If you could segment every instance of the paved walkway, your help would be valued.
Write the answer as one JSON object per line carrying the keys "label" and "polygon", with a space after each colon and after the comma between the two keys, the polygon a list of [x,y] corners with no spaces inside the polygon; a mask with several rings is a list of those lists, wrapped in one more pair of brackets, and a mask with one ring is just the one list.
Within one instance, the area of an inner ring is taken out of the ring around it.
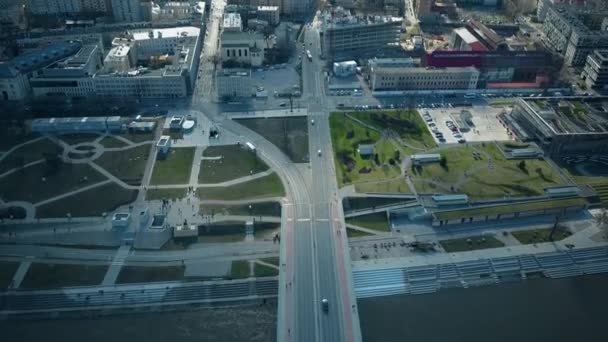
{"label": "paved walkway", "polygon": [[351,229],[370,234],[375,235],[390,235],[390,232],[382,232],[375,230],[358,226],[353,224],[347,223],[346,226],[347,228]]}
{"label": "paved walkway", "polygon": [[30,261],[23,261],[19,266],[19,267],[15,273],[9,287],[11,289],[17,289],[20,287],[23,280],[32,262]]}
{"label": "paved walkway", "polygon": [[125,260],[130,253],[131,247],[123,245],[117,251],[110,266],[107,271],[102,282],[103,286],[111,285],[115,284],[117,278],[123,265]]}

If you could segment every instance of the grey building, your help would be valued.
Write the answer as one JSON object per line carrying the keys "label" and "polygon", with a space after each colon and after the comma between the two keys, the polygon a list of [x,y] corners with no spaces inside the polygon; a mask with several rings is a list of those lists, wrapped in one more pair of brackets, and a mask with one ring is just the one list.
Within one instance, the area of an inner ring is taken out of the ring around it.
{"label": "grey building", "polygon": [[350,14],[350,12],[341,8],[336,8],[323,13],[321,29],[321,41],[322,57],[328,59],[351,59],[373,54],[390,44],[398,44],[400,39],[400,33],[402,22],[402,18],[379,16],[355,16]]}
{"label": "grey building", "polygon": [[218,99],[223,100],[238,98],[249,97],[252,95],[252,87],[250,71],[246,69],[226,69],[216,72],[216,90]]}
{"label": "grey building", "polygon": [[564,55],[564,60],[567,66],[582,66],[586,61],[587,56],[595,49],[608,49],[608,9],[599,10],[592,10],[566,5],[549,5],[543,25],[543,30],[545,34],[548,45],[552,46],[555,50]]}
{"label": "grey building", "polygon": [[137,22],[143,20],[142,13],[142,9],[140,4],[140,0],[111,0],[112,11],[115,22]]}
{"label": "grey building", "polygon": [[587,61],[582,73],[582,75],[588,88],[594,89],[599,91],[608,90],[608,50],[596,50],[587,57]]}
{"label": "grey building", "polygon": [[26,5],[27,9],[31,14],[38,15],[62,15],[69,14],[92,13],[101,13],[105,14],[109,13],[109,9],[110,7],[107,0],[27,0]]}
{"label": "grey building", "polygon": [[545,98],[522,98],[518,99],[511,113],[507,116],[508,120],[514,122],[511,126],[517,135],[524,140],[535,141],[555,160],[561,160],[567,158],[584,158],[595,155],[608,153],[608,97],[585,97],[566,99],[562,97],[547,97]]}

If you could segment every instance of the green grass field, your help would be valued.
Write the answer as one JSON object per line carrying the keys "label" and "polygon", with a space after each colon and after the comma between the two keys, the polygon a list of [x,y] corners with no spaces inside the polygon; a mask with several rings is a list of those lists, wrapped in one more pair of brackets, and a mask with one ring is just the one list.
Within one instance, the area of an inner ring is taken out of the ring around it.
{"label": "green grass field", "polygon": [[351,224],[365,228],[367,228],[382,232],[386,232],[390,231],[389,223],[387,217],[386,212],[379,212],[377,213],[369,214],[346,219],[346,223]]}
{"label": "green grass field", "polygon": [[405,179],[399,176],[399,177],[387,180],[376,181],[364,183],[359,183],[355,184],[355,188],[358,193],[411,193],[410,189]]}
{"label": "green grass field", "polygon": [[232,261],[230,275],[230,279],[240,279],[249,278],[250,274],[250,265],[249,261],[245,260],[235,260],[237,261]]}
{"label": "green grass field", "polygon": [[150,145],[144,145],[124,150],[104,153],[94,162],[124,182],[131,185],[140,185],[144,174],[146,165],[150,156]]}
{"label": "green grass field", "polygon": [[64,218],[68,212],[73,217],[89,217],[100,216],[104,213],[110,212],[122,205],[126,205],[132,203],[136,199],[138,191],[125,189],[114,183],[111,183],[63,198],[41,206],[37,207],[35,215],[39,218]]}
{"label": "green grass field", "polygon": [[189,182],[195,149],[192,146],[187,148],[172,148],[170,153],[165,160],[157,160],[155,164],[150,183],[155,185],[166,184],[186,184]]}
{"label": "green grass field", "polygon": [[281,204],[278,202],[261,202],[259,203],[252,203],[250,209],[248,205],[236,205],[232,206],[224,205],[204,205],[200,207],[204,215],[220,214],[225,215],[242,215],[265,216],[270,216],[281,217]]}
{"label": "green grass field", "polygon": [[67,164],[59,162],[56,167],[52,167],[44,163],[39,164],[20,170],[0,179],[0,197],[5,201],[28,201],[34,203],[75,190],[90,185],[100,182],[107,179],[87,164]]}
{"label": "green grass field", "polygon": [[199,183],[219,183],[261,172],[268,170],[268,165],[257,156],[256,152],[250,150],[244,146],[231,145],[225,146],[211,146],[205,149],[203,153],[203,157],[217,157],[221,155],[222,159],[216,160],[205,159],[201,161],[199,176]]}
{"label": "green grass field", "polygon": [[288,156],[292,161],[298,163],[309,161],[308,126],[307,117],[303,116],[296,117],[280,117],[244,119],[237,119],[236,122],[258,133],[276,146]]}
{"label": "green grass field", "polygon": [[265,258],[259,259],[262,261],[267,263],[272,264],[279,267],[280,259],[279,257],[267,257],[269,258]]}
{"label": "green grass field", "polygon": [[375,113],[373,112],[355,112],[349,113],[351,116],[367,124],[382,130],[390,130],[396,133],[408,144],[414,147],[428,149],[436,147],[436,144],[428,130],[425,123],[417,111],[399,110],[401,111],[384,111]]}
{"label": "green grass field", "polygon": [[269,277],[278,276],[279,272],[279,270],[275,268],[255,263],[254,266],[254,276],[257,277]]}
{"label": "green grass field", "polygon": [[93,133],[72,133],[68,134],[63,134],[56,137],[63,141],[69,145],[76,145],[82,143],[88,142],[92,142],[101,136],[99,135],[101,134]]}
{"label": "green grass field", "polygon": [[154,267],[132,266],[123,266],[117,278],[116,283],[120,284],[125,283],[139,283],[158,282],[184,280],[184,266],[170,266]]}
{"label": "green grass field", "polygon": [[88,265],[66,264],[58,264],[32,263],[25,276],[21,284],[21,288],[28,289],[49,289],[65,287],[84,286],[89,286],[98,285],[102,282],[108,267],[104,265]]}
{"label": "green grass field", "polygon": [[186,195],[186,188],[176,188],[172,189],[148,189],[146,192],[146,200],[158,200],[165,199],[172,200],[184,198]]}
{"label": "green grass field", "polygon": [[539,229],[529,230],[515,231],[511,233],[517,240],[523,244],[529,244],[545,242],[554,241],[558,241],[562,240],[571,235],[570,231],[562,227],[558,227],[553,235],[552,241],[549,238],[552,228]]}
{"label": "green grass field", "polygon": [[[380,137],[379,133],[373,130],[369,129],[339,113],[332,113],[330,117],[330,122],[331,132],[338,182],[340,186],[347,184],[381,180],[398,176],[401,172],[397,162],[392,165],[388,162],[394,157],[395,153],[395,147],[391,141]],[[373,157],[369,158],[362,158],[357,149],[359,144],[373,144],[378,155],[378,163],[376,163]]]}
{"label": "green grass field", "polygon": [[[439,163],[427,163],[417,170],[409,170],[417,191],[422,193],[435,192],[449,193],[451,192],[466,193],[473,199],[503,198],[507,193],[514,197],[522,197],[543,195],[543,188],[565,184],[557,172],[545,160],[525,160],[525,170],[518,168],[519,160],[507,160],[495,145],[491,143],[466,147],[456,147],[443,150],[439,153],[447,159],[446,167],[442,167]],[[481,160],[476,160],[473,156],[474,151],[481,153]]]}
{"label": "green grass field", "polygon": [[119,148],[127,146],[127,144],[121,140],[118,139],[111,136],[106,136],[100,140],[100,144],[105,147],[108,148]]}
{"label": "green grass field", "polygon": [[58,145],[48,139],[44,138],[35,142],[24,145],[18,148],[9,154],[3,159],[0,162],[0,175],[14,168],[20,168],[29,163],[36,161],[45,159],[45,155],[60,155],[62,152],[62,148]]}
{"label": "green grass field", "polygon": [[439,242],[446,252],[460,252],[465,251],[504,247],[505,244],[493,236],[487,235],[489,236],[474,236],[466,238],[452,239],[443,240],[439,241]]}
{"label": "green grass field", "polygon": [[199,187],[196,193],[199,198],[203,200],[239,200],[283,196],[285,192],[281,181],[276,173],[271,173],[273,174],[246,182],[226,187]]}
{"label": "green grass field", "polygon": [[345,211],[349,211],[365,209],[370,209],[374,207],[378,207],[387,205],[404,203],[412,201],[410,199],[406,199],[394,197],[347,197],[343,199],[343,206]]}

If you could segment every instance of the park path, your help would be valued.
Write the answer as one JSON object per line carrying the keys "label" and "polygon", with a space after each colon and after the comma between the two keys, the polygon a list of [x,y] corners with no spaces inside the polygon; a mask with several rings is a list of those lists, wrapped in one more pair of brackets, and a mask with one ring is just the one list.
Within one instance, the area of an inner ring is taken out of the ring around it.
{"label": "park path", "polygon": [[274,269],[279,270],[279,268],[278,266],[264,261],[256,258],[255,263],[269,267],[273,268]]}
{"label": "park path", "polygon": [[103,181],[84,187],[82,187],[72,191],[41,201],[34,204],[36,207],[44,205],[76,194],[96,188],[110,183],[113,181],[109,179],[104,181]]}
{"label": "park path", "polygon": [[203,153],[205,149],[205,147],[201,146],[196,146],[196,148],[194,154],[193,161],[191,167],[190,177],[189,181],[188,186],[195,187],[197,186],[199,177],[201,161]]}
{"label": "park path", "polygon": [[34,143],[41,140],[46,138],[45,136],[41,136],[41,137],[36,138],[22,143],[14,146],[10,149],[5,152],[1,155],[0,156],[0,162],[13,152],[23,146]]}
{"label": "park path", "polygon": [[17,289],[20,287],[23,280],[32,263],[32,261],[30,260],[26,260],[21,262],[16,272],[15,273],[9,286],[10,289]]}
{"label": "park path", "polygon": [[116,251],[113,259],[111,264],[108,268],[105,275],[101,285],[105,286],[110,285],[114,285],[119,274],[125,262],[125,260],[131,252],[131,246],[123,245]]}
{"label": "park path", "polygon": [[248,199],[236,200],[201,200],[199,204],[205,205],[203,204],[218,205],[242,205],[258,203],[275,201],[276,202],[280,202],[284,197],[267,197],[265,198]]}

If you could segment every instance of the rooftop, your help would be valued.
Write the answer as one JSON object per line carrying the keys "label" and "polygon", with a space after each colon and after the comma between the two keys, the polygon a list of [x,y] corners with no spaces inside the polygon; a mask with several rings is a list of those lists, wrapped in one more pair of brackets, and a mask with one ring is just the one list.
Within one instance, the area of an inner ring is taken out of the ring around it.
{"label": "rooftop", "polygon": [[131,31],[129,32],[133,35],[133,39],[137,41],[140,40],[144,40],[164,38],[192,37],[200,36],[200,29],[196,27],[188,26],[183,27],[179,27],[156,29],[147,29]]}
{"label": "rooftop", "polygon": [[46,47],[28,52],[18,56],[8,63],[0,63],[0,77],[13,77],[20,72],[25,74],[48,66],[58,61],[75,54],[81,50],[82,44],[77,41],[70,41],[66,42],[62,42],[50,45]]}
{"label": "rooftop", "polygon": [[236,28],[240,29],[242,28],[242,24],[241,17],[239,13],[225,13],[224,15],[223,22],[223,26],[225,29],[228,28]]}
{"label": "rooftop", "polygon": [[352,15],[349,10],[344,9],[340,7],[336,7],[325,11],[322,16],[323,20],[323,26],[328,29],[336,29],[360,26],[377,25],[389,23],[400,23],[404,20],[402,18],[386,16],[372,15]]}
{"label": "rooftop", "polygon": [[543,123],[555,134],[608,133],[608,97],[586,97],[576,98],[548,97],[546,98],[527,98],[521,99],[522,103],[534,112]]}

